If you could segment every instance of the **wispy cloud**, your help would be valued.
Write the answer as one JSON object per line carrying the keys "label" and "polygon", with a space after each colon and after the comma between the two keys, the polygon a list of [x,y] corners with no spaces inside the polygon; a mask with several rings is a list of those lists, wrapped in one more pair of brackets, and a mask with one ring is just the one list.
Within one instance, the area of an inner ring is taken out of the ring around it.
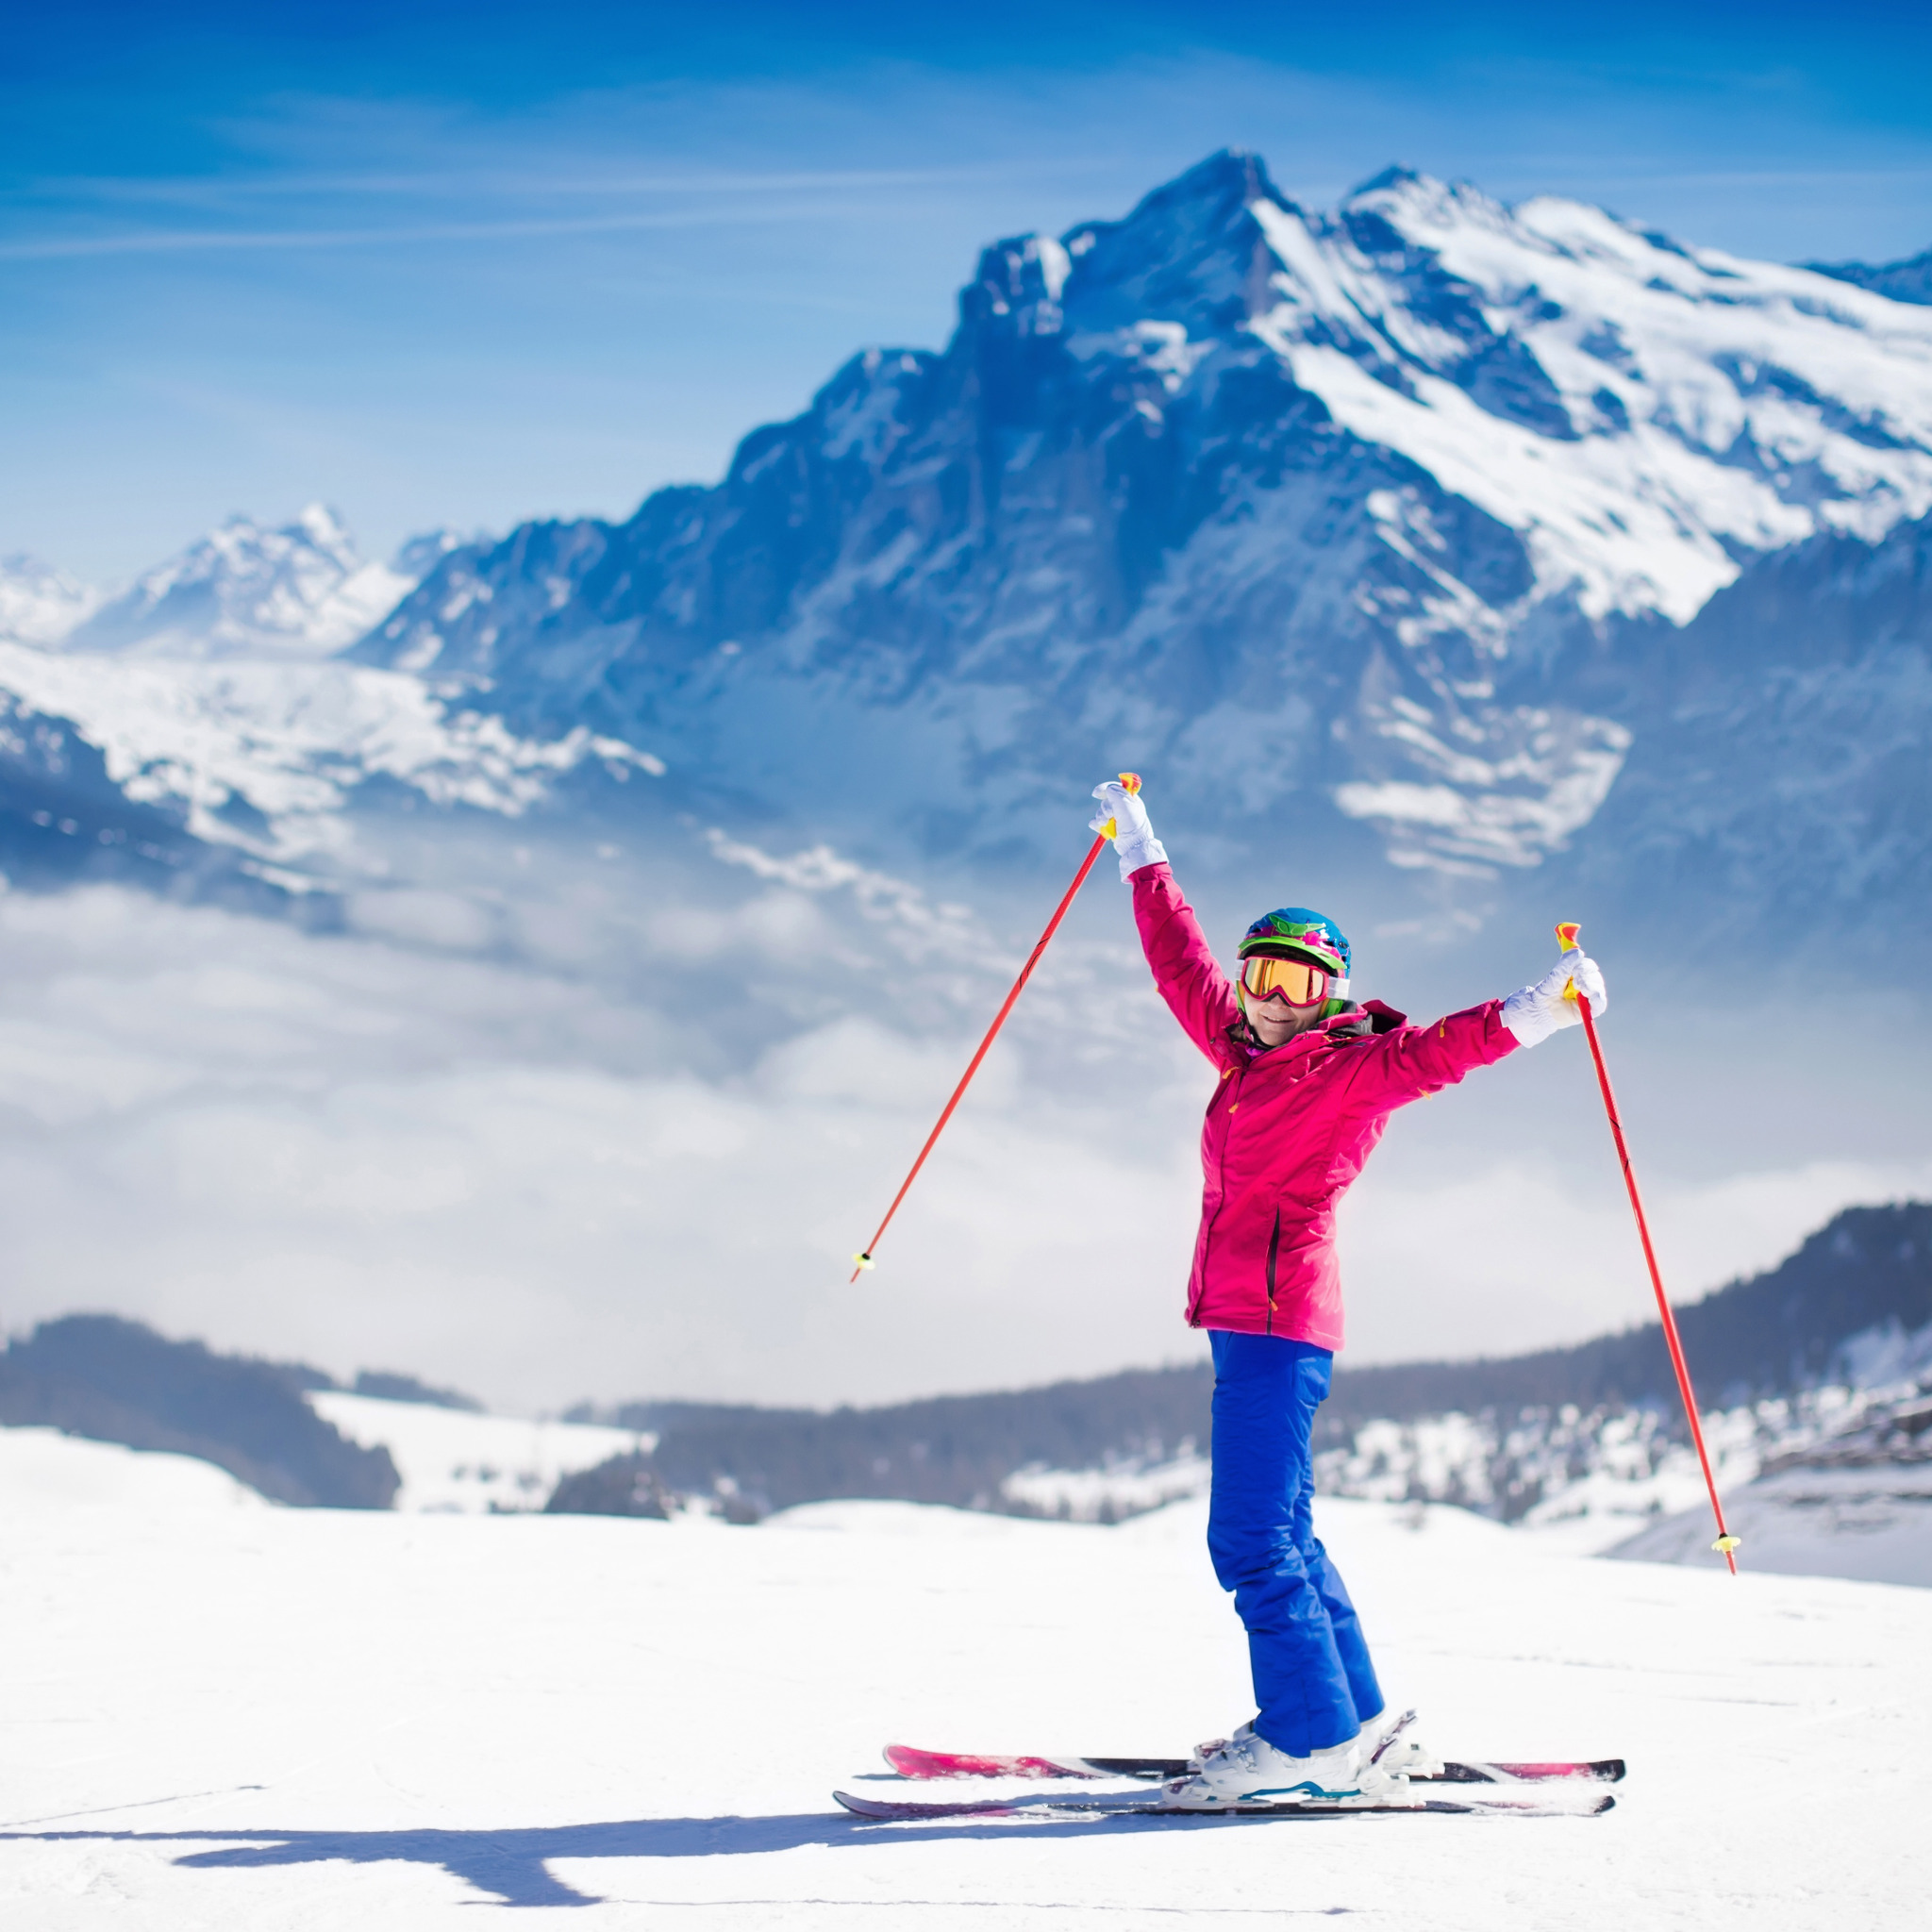
{"label": "wispy cloud", "polygon": [[43,238],[0,243],[0,259],[28,260],[188,252],[388,247],[426,242],[466,242],[642,232],[729,225],[754,227],[786,224],[849,221],[866,210],[851,203],[802,200],[775,206],[769,201],[683,209],[564,217],[512,218],[342,228],[178,229]]}
{"label": "wispy cloud", "polygon": [[136,175],[45,177],[0,192],[0,202],[246,204],[257,200],[327,196],[465,199],[474,195],[524,198],[787,192],[971,183],[1024,174],[1024,164],[1009,162],[999,166],[738,172],[690,170],[638,173],[614,165],[608,172],[550,173],[484,167],[406,174],[291,172],[247,175],[152,177]]}

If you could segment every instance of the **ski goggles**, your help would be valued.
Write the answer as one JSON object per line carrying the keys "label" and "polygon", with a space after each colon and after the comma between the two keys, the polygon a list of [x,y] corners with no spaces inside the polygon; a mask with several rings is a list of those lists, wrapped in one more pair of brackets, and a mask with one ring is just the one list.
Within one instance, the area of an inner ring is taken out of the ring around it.
{"label": "ski goggles", "polygon": [[1241,971],[1241,985],[1248,998],[1258,1001],[1279,999],[1291,1007],[1304,1008],[1321,1003],[1329,997],[1334,976],[1306,960],[1257,955],[1243,961]]}

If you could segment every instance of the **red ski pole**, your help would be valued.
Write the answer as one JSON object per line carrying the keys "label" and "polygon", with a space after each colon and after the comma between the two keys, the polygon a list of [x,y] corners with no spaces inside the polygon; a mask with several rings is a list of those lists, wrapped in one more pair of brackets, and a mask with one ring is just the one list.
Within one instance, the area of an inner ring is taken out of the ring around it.
{"label": "red ski pole", "polygon": [[[1667,1299],[1589,999],[1580,993],[1573,980],[1563,994],[1578,1006],[1637,1225],[1674,1372],[1719,1532],[1712,1548],[1723,1555],[1733,1576],[1737,1574],[1734,1553],[1741,1541],[1728,1532],[1714,1478],[1688,1367],[1673,1310]],[[1555,929],[1561,947],[1566,952],[1576,945],[1580,925],[1561,923]]]}
{"label": "red ski pole", "polygon": [[[854,1257],[855,1270],[849,1281],[856,1282],[861,1271],[874,1267],[874,1251],[985,1058],[1032,973],[1106,844],[1114,836],[1115,823],[1110,818],[1094,841],[933,1127],[870,1242]],[[1130,793],[1138,793],[1141,782],[1138,774],[1122,772],[1120,781]]]}

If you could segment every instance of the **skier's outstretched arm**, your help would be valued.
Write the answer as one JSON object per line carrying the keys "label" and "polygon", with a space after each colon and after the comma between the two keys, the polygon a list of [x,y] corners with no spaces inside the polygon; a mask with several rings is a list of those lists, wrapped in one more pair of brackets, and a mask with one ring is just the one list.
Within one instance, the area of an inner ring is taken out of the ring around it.
{"label": "skier's outstretched arm", "polygon": [[1365,1052],[1351,1086],[1358,1102],[1386,1107],[1400,1105],[1455,1084],[1474,1067],[1492,1063],[1518,1048],[1534,1046],[1560,1028],[1580,1024],[1581,1014],[1565,993],[1573,981],[1599,1015],[1607,1007],[1607,991],[1600,967],[1579,949],[1571,949],[1542,979],[1501,1000],[1493,1000],[1418,1027],[1406,1025],[1377,1038]]}
{"label": "skier's outstretched arm", "polygon": [[1219,1066],[1228,1051],[1228,1029],[1240,1015],[1233,989],[1218,963],[1196,918],[1178,888],[1140,797],[1111,780],[1094,790],[1101,806],[1091,828],[1099,831],[1111,817],[1123,880],[1132,887],[1137,923],[1144,952],[1160,993],[1195,1045]]}

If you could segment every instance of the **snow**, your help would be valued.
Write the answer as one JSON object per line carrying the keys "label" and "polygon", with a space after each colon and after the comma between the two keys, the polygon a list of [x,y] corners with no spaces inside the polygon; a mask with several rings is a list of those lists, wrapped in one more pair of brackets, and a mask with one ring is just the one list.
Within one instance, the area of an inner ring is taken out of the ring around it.
{"label": "snow", "polygon": [[[0,641],[0,691],[11,692],[27,710],[69,721],[103,756],[108,776],[138,803],[177,805],[192,833],[209,841],[242,847],[274,861],[295,862],[337,852],[345,841],[340,815],[356,787],[375,775],[396,779],[433,802],[517,817],[544,796],[554,778],[591,759],[663,775],[661,759],[581,727],[552,741],[521,740],[493,716],[453,708],[412,675],[338,662],[129,660],[101,653],[52,653]],[[259,833],[224,812],[237,799],[254,808],[269,824]]]}
{"label": "snow", "polygon": [[403,1481],[394,1507],[409,1513],[496,1513],[541,1510],[562,1475],[593,1467],[614,1457],[655,1445],[655,1437],[614,1427],[499,1416],[325,1391],[309,1394],[310,1407],[346,1437],[361,1445],[387,1447]]}
{"label": "snow", "polygon": [[1018,1471],[1001,1485],[1001,1493],[1007,1501],[1041,1514],[1081,1523],[1109,1522],[1158,1509],[1181,1499],[1206,1495],[1212,1471],[1207,1457],[1191,1450],[1165,1460],[1125,1459],[1104,1467],[1074,1471],[1031,1467]]}
{"label": "snow", "polygon": [[305,1925],[420,1932],[508,1907],[526,1924],[758,1927],[1132,1926],[1329,1917],[1435,1932],[1680,1924],[1774,1932],[1829,1923],[1912,1924],[1924,1905],[1923,1745],[1932,1704],[1932,1592],[1557,1557],[1457,1511],[1323,1504],[1320,1525],[1351,1578],[1393,1693],[1423,1707],[1429,1736],[1463,1756],[1625,1755],[1633,1769],[1607,1818],[1531,1824],[1419,1816],[1310,1824],[1188,1821],[861,1826],[833,1807],[831,1786],[889,1793],[877,1753],[886,1741],[997,1750],[1177,1751],[1247,1714],[1243,1648],[1229,1607],[1208,1575],[1198,1504],[1110,1529],[869,1504],[820,1505],[759,1525],[166,1507],[137,1484],[75,1509],[48,1476],[44,1490],[7,1482],[0,1634],[10,1658],[0,1912],[37,1932],[192,1925],[201,1932]]}
{"label": "snow", "polygon": [[188,1517],[202,1513],[261,1510],[272,1507],[257,1492],[214,1465],[184,1455],[138,1451],[120,1445],[70,1437],[52,1427],[0,1427],[0,1519],[10,1538],[17,1518],[30,1527],[52,1511],[100,1510]]}
{"label": "snow", "polygon": [[100,591],[80,584],[33,558],[19,554],[0,559],[0,637],[40,645],[55,644],[96,608],[102,600]]}
{"label": "snow", "polygon": [[[167,658],[319,658],[340,650],[365,633],[420,580],[400,568],[363,560],[339,517],[325,507],[312,503],[288,526],[271,529],[239,515],[145,575],[125,594],[100,609],[72,641],[79,648]],[[446,548],[441,533],[406,544],[402,556],[425,567]]]}
{"label": "snow", "polygon": [[[1657,611],[1681,625],[1738,574],[1738,554],[1776,548],[1829,526],[1873,539],[1932,504],[1932,315],[1810,273],[1690,249],[1635,232],[1596,208],[1546,196],[1509,209],[1474,190],[1409,175],[1356,193],[1334,219],[1306,216],[1259,193],[1247,204],[1275,260],[1271,302],[1246,325],[1348,430],[1414,458],[1446,487],[1526,536],[1538,573],[1537,599],[1570,590],[1588,616]],[[1523,345],[1560,420],[1533,426],[1500,414],[1468,387],[1471,361],[1505,339]],[[1476,299],[1491,341],[1473,340],[1419,298],[1412,263],[1424,255]],[[1411,248],[1398,267],[1365,255],[1347,231],[1349,216],[1379,215]]]}
{"label": "snow", "polygon": [[[1794,1467],[1776,1471],[1725,1497],[1726,1524],[1744,1544],[1743,1558],[1758,1571],[1790,1574],[1825,1574],[1880,1583],[1932,1587],[1932,1457],[1915,1462],[1874,1462],[1867,1466]],[[1617,1544],[1610,1555],[1651,1562],[1700,1562],[1714,1534],[1708,1508],[1691,1507]]]}

